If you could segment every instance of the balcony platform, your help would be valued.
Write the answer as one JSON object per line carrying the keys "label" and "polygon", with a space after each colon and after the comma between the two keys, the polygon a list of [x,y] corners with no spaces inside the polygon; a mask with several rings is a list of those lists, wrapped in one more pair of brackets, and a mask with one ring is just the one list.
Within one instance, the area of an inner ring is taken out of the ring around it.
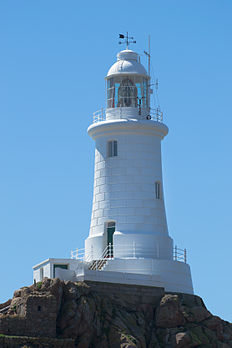
{"label": "balcony platform", "polygon": [[[189,265],[183,262],[172,260],[150,259],[141,259],[137,258],[125,259],[115,259],[113,258],[105,261],[104,266],[99,269],[99,266],[92,270],[93,263],[72,259],[48,259],[34,267],[34,281],[41,281],[41,275],[46,276],[49,278],[57,278],[68,281],[92,281],[114,283],[119,284],[140,285],[164,288],[168,292],[177,292],[193,294],[193,290]],[[45,271],[41,272],[40,268],[45,268]],[[64,263],[67,267],[63,267]]]}

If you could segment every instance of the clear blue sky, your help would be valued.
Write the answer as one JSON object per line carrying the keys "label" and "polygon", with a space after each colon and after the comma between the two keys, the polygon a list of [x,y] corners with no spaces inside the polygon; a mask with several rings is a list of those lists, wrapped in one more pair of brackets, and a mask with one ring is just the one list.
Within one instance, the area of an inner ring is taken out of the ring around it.
{"label": "clear blue sky", "polygon": [[0,275],[1,279],[0,303],[11,297],[15,289],[32,283],[32,266],[48,257],[69,257],[70,250],[82,246],[88,233],[90,219],[93,181],[94,144],[85,132],[92,119],[92,113],[105,105],[104,77],[119,50],[117,35],[128,31],[136,37],[137,43],[133,48],[142,53],[147,47],[147,35],[151,34],[151,49],[154,71],[160,82],[159,95],[166,123],[171,131],[163,143],[163,164],[165,195],[169,232],[178,246],[187,248],[193,278],[195,293],[202,296],[209,310],[227,320],[232,321],[231,294],[232,290],[231,261],[232,228],[231,211],[232,187],[231,183],[232,173],[231,148],[232,112],[231,92],[232,80],[232,26],[231,22],[232,4],[230,0],[204,0],[100,1],[52,0],[46,1],[6,0],[0,2],[0,183]]}

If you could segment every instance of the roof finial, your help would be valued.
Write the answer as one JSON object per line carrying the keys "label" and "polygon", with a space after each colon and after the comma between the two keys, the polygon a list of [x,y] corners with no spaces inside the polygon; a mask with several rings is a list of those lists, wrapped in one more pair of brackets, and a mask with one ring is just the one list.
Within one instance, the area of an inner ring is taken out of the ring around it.
{"label": "roof finial", "polygon": [[135,38],[131,36],[131,38],[128,34],[128,31],[126,35],[122,34],[119,34],[119,38],[123,40],[118,42],[120,43],[118,44],[126,44],[126,47],[128,50],[129,44],[134,43],[135,43],[137,42],[133,39]]}

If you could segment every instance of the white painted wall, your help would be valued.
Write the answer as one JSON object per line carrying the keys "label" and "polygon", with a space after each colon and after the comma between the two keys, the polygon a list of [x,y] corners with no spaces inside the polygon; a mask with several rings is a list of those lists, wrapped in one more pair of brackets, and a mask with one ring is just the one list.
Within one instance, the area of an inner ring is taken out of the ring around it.
{"label": "white painted wall", "polygon": [[[112,278],[118,273],[134,274],[139,284],[143,275],[159,277],[164,285],[166,291],[175,291],[193,293],[193,289],[189,264],[173,260],[173,241],[168,232],[164,201],[161,153],[161,141],[168,132],[167,126],[162,123],[149,119],[150,109],[132,107],[106,108],[106,120],[91,125],[88,129],[88,133],[95,142],[95,159],[94,186],[92,212],[89,236],[85,242],[85,250],[86,260],[98,260],[107,245],[107,222],[113,221],[117,224],[113,239],[113,259],[108,261],[103,271],[98,272],[99,280],[103,273]],[[106,78],[126,76],[140,75],[143,68],[134,53],[124,51],[118,54],[118,61],[110,69]],[[108,141],[117,141],[118,147],[118,154],[114,157],[108,157]],[[161,183],[161,199],[157,199],[155,192],[155,182]],[[146,70],[143,74],[147,77]]]}
{"label": "white painted wall", "polygon": [[48,278],[54,278],[54,265],[56,264],[64,265],[68,265],[68,270],[73,272],[75,271],[77,267],[78,261],[74,259],[66,259],[56,258],[58,259],[52,258],[50,258],[33,267],[33,282],[34,280],[37,282],[42,281],[41,274],[41,268],[43,268],[43,278],[47,277]]}
{"label": "white painted wall", "polygon": [[[155,199],[155,182],[159,181],[162,187],[161,140],[167,134],[168,130],[164,124],[149,120],[131,120],[105,121],[89,126],[88,133],[96,141],[93,204],[89,238],[86,241],[86,252],[93,250],[94,257],[99,256],[107,244],[106,227],[106,221],[116,221],[116,232],[114,236],[115,244],[131,245],[135,242],[140,251],[140,257],[147,257],[147,253],[155,258],[159,248],[160,257],[168,258],[172,257],[172,240],[168,235],[163,192],[162,188],[162,199]],[[107,143],[111,140],[116,140],[118,144],[118,157],[107,157]]]}
{"label": "white painted wall", "polygon": [[33,280],[37,280],[35,281],[38,282],[42,280],[41,275],[41,269],[43,269],[43,275],[44,279],[46,277],[51,278],[51,265],[49,261],[49,259],[46,260],[38,265],[33,267]]}
{"label": "white painted wall", "polygon": [[190,269],[189,265],[183,262],[175,261],[171,260],[153,259],[119,259],[109,260],[103,270],[104,271],[113,272],[132,273],[136,273],[138,280],[141,274],[152,275],[159,276],[163,284],[165,291],[178,292],[193,294],[193,288]]}
{"label": "white painted wall", "polygon": [[107,108],[105,114],[106,112],[106,120],[110,120],[129,119],[134,119],[143,120],[141,119],[147,120],[147,116],[151,115],[150,114],[150,110],[147,108],[141,108],[141,110],[139,113],[139,109],[134,107],[126,107],[128,108],[122,107],[119,107],[115,108]]}

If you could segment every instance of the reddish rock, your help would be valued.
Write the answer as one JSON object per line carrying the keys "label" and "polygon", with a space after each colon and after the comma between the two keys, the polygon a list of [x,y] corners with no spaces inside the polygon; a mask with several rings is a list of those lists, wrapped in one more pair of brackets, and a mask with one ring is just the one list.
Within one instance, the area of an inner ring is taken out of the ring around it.
{"label": "reddish rock", "polygon": [[[182,294],[164,294],[162,289],[139,286],[125,285],[91,282],[86,283],[63,282],[58,279],[45,279],[41,282],[29,287],[25,287],[15,292],[13,300],[9,302],[10,306],[8,313],[0,314],[0,334],[15,336],[30,336],[32,337],[6,338],[0,335],[0,348],[13,348],[25,346],[43,348],[74,347],[85,348],[89,347],[104,348],[147,348],[191,348],[196,347],[227,348],[232,347],[232,325],[210,314],[203,302],[198,296]],[[15,341],[11,345],[10,340]],[[32,344],[33,338],[36,343]]]}
{"label": "reddish rock", "polygon": [[221,340],[223,339],[223,326],[222,321],[219,317],[215,316],[212,316],[212,317],[206,320],[205,319],[204,326],[205,326],[211,330],[215,332],[218,339]]}
{"label": "reddish rock", "polygon": [[178,300],[178,296],[176,295],[166,294],[161,300],[160,304],[157,309],[156,311],[156,315],[155,322],[157,327],[169,328],[173,328],[184,324],[185,320],[182,312],[181,311],[180,305]]}
{"label": "reddish rock", "polygon": [[[188,308],[186,312],[185,313],[185,317],[188,322],[193,322],[198,323],[208,318],[212,317],[212,315],[206,308],[198,306],[196,306],[194,307]],[[185,309],[186,311],[186,308]]]}

